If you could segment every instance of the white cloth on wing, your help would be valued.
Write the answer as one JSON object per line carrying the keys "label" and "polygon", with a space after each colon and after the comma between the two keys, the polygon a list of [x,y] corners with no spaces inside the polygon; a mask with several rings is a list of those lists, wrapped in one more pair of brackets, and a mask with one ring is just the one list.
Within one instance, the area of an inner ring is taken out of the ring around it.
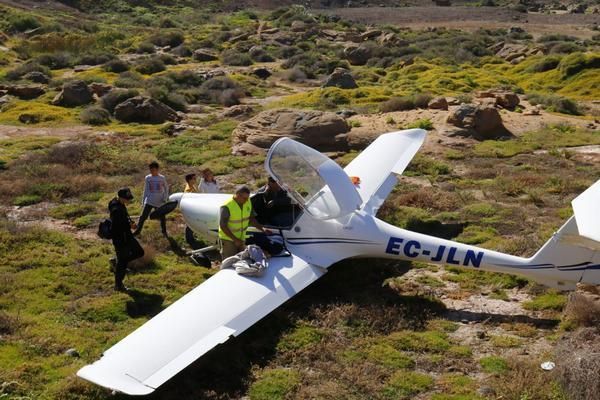
{"label": "white cloth on wing", "polygon": [[230,268],[234,268],[237,273],[241,275],[259,277],[263,275],[268,265],[266,256],[260,247],[251,244],[243,251],[233,256],[226,258],[221,265],[221,269]]}

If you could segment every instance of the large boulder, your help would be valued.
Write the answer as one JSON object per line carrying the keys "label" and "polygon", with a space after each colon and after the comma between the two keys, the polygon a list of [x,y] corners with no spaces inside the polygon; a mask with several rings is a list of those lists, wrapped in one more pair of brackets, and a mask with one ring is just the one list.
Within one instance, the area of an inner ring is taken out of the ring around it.
{"label": "large boulder", "polygon": [[428,103],[428,108],[431,109],[444,110],[448,110],[448,106],[449,106],[447,99],[444,97],[437,97],[433,99]]}
{"label": "large boulder", "polygon": [[44,84],[48,84],[50,81],[50,77],[43,73],[38,71],[32,71],[23,76],[23,79],[25,79],[35,83]]}
{"label": "large boulder", "polygon": [[500,114],[496,108],[488,106],[471,104],[463,104],[448,114],[447,123],[461,129],[454,132],[455,134],[463,136],[469,136],[479,140],[496,139],[510,137],[513,135],[504,127]]}
{"label": "large boulder", "polygon": [[274,109],[262,112],[249,120],[242,123],[233,131],[233,154],[255,154],[262,153],[267,149],[278,139],[282,137],[288,137],[323,151],[347,150],[346,133],[350,131],[350,127],[346,121],[335,113],[309,110]]}
{"label": "large boulder", "polygon": [[526,45],[516,44],[504,44],[502,48],[495,55],[509,62],[526,57],[529,49]]}
{"label": "large boulder", "polygon": [[114,112],[115,118],[126,123],[134,122],[156,124],[163,123],[166,121],[179,121],[180,119],[178,115],[173,109],[161,102],[155,99],[142,96],[135,96],[117,105]]}
{"label": "large boulder", "polygon": [[91,103],[93,100],[93,92],[85,82],[80,80],[77,80],[68,82],[63,85],[63,90],[56,96],[52,102],[53,105],[57,105],[69,107],[75,107]]}
{"label": "large boulder", "polygon": [[336,68],[333,73],[329,76],[323,84],[322,87],[337,87],[343,89],[351,89],[358,88],[357,84],[352,76],[349,71],[343,68]]}
{"label": "large boulder", "polygon": [[217,55],[211,51],[206,49],[198,49],[193,52],[193,58],[197,61],[203,62],[210,61],[214,61],[218,59]]}
{"label": "large boulder", "polygon": [[482,98],[487,98],[494,99],[496,105],[509,110],[513,110],[519,105],[520,101],[519,96],[515,93],[510,91],[500,90],[485,90],[477,93],[477,97]]}
{"label": "large boulder", "polygon": [[371,57],[371,52],[369,48],[363,45],[355,46],[357,45],[350,45],[344,49],[344,55],[349,62],[353,65],[365,65]]}
{"label": "large boulder", "polygon": [[101,97],[105,95],[110,92],[113,88],[113,86],[112,85],[96,82],[94,82],[89,85],[91,92],[97,96],[97,97]]}
{"label": "large boulder", "polygon": [[46,91],[42,85],[32,84],[34,85],[15,85],[6,87],[2,87],[8,94],[17,97],[21,99],[27,100],[36,98],[46,93]]}

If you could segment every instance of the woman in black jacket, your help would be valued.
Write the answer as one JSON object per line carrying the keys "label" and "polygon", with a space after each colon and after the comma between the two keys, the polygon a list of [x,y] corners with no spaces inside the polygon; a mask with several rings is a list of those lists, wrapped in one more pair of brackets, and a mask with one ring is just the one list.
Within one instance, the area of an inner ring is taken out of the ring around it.
{"label": "woman in black jacket", "polygon": [[118,191],[117,197],[110,201],[108,207],[110,213],[112,241],[116,252],[117,260],[114,272],[115,276],[115,290],[120,291],[127,291],[127,288],[123,285],[123,280],[126,274],[126,269],[129,262],[141,257],[145,254],[143,249],[133,235],[132,230],[136,228],[136,224],[130,218],[126,207],[134,198],[129,188],[123,188]]}

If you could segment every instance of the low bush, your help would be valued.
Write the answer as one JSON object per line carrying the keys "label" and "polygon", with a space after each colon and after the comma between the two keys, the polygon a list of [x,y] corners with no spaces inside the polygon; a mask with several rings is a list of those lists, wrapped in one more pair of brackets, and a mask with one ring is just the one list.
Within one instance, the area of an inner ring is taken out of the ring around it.
{"label": "low bush", "polygon": [[18,66],[11,70],[7,71],[6,75],[6,79],[11,80],[19,80],[25,75],[30,72],[40,72],[45,74],[49,76],[51,73],[48,67],[43,66],[36,62],[28,62]]}
{"label": "low bush", "polygon": [[108,72],[119,73],[121,73],[129,70],[130,66],[127,62],[118,59],[114,59],[109,61],[103,65],[103,69]]}
{"label": "low bush", "polygon": [[172,55],[168,54],[162,54],[158,55],[158,59],[159,59],[166,65],[175,65],[178,63],[177,61]]}
{"label": "low bush", "polygon": [[72,54],[64,52],[59,53],[45,54],[36,57],[33,61],[39,64],[47,67],[51,69],[58,69],[69,68],[75,65],[75,60]]}
{"label": "low bush", "polygon": [[77,64],[86,65],[98,65],[105,64],[112,60],[116,60],[116,56],[114,54],[106,53],[96,53],[94,54],[87,54],[82,56],[77,60]]}
{"label": "low bush", "polygon": [[260,47],[256,46],[255,46],[250,49],[249,54],[252,59],[253,60],[257,62],[270,62],[274,61],[274,59],[267,51]]}
{"label": "low bush", "polygon": [[143,78],[140,74],[131,71],[127,71],[120,74],[119,76],[115,81],[115,86],[123,88],[138,88],[143,86],[144,82]]}
{"label": "low bush", "polygon": [[223,51],[221,55],[222,63],[226,65],[235,66],[248,66],[253,63],[251,57],[246,53],[242,53],[232,49]]}
{"label": "low bush", "polygon": [[586,69],[600,68],[600,56],[596,55],[586,55],[582,53],[578,52],[579,53],[573,53],[566,56],[561,60],[558,66],[559,71],[563,74],[563,78],[567,78],[576,74]]}
{"label": "low bush", "polygon": [[164,71],[166,68],[165,64],[160,58],[156,57],[152,57],[139,61],[134,69],[139,72],[143,74],[150,75],[155,73]]}
{"label": "low bush", "polygon": [[14,14],[8,17],[8,31],[14,33],[23,32],[34,29],[39,28],[41,24],[38,19],[31,15],[19,13],[20,14]]}
{"label": "low bush", "polygon": [[14,205],[19,206],[26,206],[36,204],[42,201],[42,197],[39,195],[22,195],[17,197],[14,201]]}
{"label": "low bush", "polygon": [[149,95],[153,98],[160,101],[169,106],[175,110],[185,112],[187,109],[187,102],[185,97],[181,94],[173,92],[164,86],[153,86],[147,89]]}
{"label": "low bush", "polygon": [[299,68],[295,67],[288,70],[283,73],[283,78],[288,81],[291,82],[303,82],[307,77],[305,73]]}
{"label": "low bush", "polygon": [[581,113],[579,106],[575,101],[558,95],[550,94],[531,93],[526,96],[527,100],[533,105],[540,105],[549,111],[573,115],[580,115]]}
{"label": "low bush", "polygon": [[197,94],[198,99],[211,103],[217,103],[226,106],[230,106],[238,104],[243,96],[244,92],[240,85],[228,77],[215,77],[204,82],[201,86]]}
{"label": "low bush", "polygon": [[163,32],[156,34],[149,38],[149,42],[156,46],[160,47],[164,47],[168,46],[172,47],[176,47],[182,44],[185,40],[184,34],[180,31],[172,31],[170,32]]}
{"label": "low bush", "polygon": [[543,58],[531,66],[528,71],[532,72],[539,73],[548,71],[557,68],[560,62],[561,58],[557,56],[549,56]]}
{"label": "low bush", "polygon": [[152,43],[148,42],[143,42],[138,45],[136,52],[139,54],[152,54],[156,52],[155,46]]}
{"label": "low bush", "polygon": [[100,99],[100,103],[103,108],[107,110],[112,114],[117,105],[123,102],[128,99],[139,95],[139,92],[137,90],[127,89],[114,89],[105,95]]}
{"label": "low bush", "polygon": [[81,112],[80,118],[83,123],[91,125],[105,125],[110,123],[110,114],[108,110],[99,106],[92,106],[85,109]]}

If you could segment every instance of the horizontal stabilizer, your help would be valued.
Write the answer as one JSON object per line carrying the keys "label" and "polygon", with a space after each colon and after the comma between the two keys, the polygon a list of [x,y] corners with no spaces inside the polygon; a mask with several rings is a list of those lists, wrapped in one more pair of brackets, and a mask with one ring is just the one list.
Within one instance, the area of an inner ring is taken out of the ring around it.
{"label": "horizontal stabilizer", "polygon": [[380,136],[343,169],[351,177],[355,176],[361,179],[357,189],[362,199],[361,208],[370,215],[374,215],[397,183],[397,175],[402,174],[423,143],[426,137],[426,131],[420,128],[389,133]]}
{"label": "horizontal stabilizer", "polygon": [[101,359],[84,367],[77,373],[80,377],[105,387],[131,395],[142,395],[150,393],[194,361],[217,345],[226,341],[232,336],[237,336],[324,274],[326,270],[312,265],[295,256],[271,258],[265,275],[259,278],[241,276],[231,269],[220,271],[105,352]]}
{"label": "horizontal stabilizer", "polygon": [[572,205],[576,221],[580,236],[600,242],[600,179],[572,201]]}

